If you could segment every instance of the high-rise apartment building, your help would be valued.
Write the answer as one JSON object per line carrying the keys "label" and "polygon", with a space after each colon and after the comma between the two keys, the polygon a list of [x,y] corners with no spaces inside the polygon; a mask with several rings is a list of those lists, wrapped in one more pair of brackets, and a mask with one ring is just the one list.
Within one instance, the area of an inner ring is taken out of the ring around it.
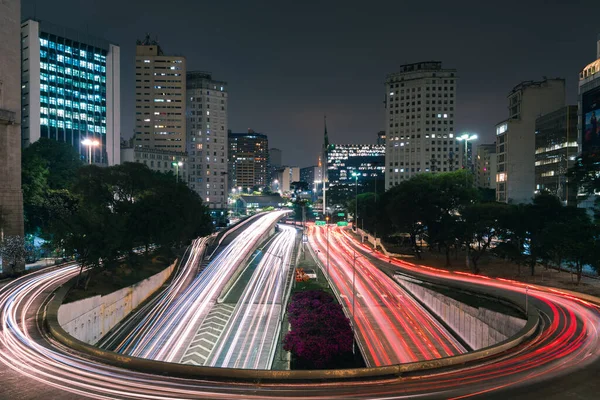
{"label": "high-rise apartment building", "polygon": [[[600,125],[598,121],[600,118],[600,34],[597,43],[597,60],[589,64],[580,72],[579,81],[579,96],[578,100],[579,110],[578,127],[581,155],[596,162],[600,162]],[[596,196],[588,196],[582,195],[579,199],[579,206],[585,208],[593,208]]]}
{"label": "high-rise apartment building", "polygon": [[186,62],[184,57],[180,56],[165,55],[157,42],[146,36],[144,40],[137,42],[135,65],[135,136],[134,144],[137,147],[148,147],[167,151],[186,152]]}
{"label": "high-rise apartment building", "polygon": [[[21,187],[21,140],[20,123],[21,119],[20,72],[20,39],[19,35],[20,17],[20,1],[13,1],[9,2],[0,2],[0,172],[0,242],[7,236],[23,235],[23,203]],[[2,267],[0,259],[0,272]]]}
{"label": "high-rise apartment building", "polygon": [[244,192],[256,186],[260,187],[264,187],[268,184],[267,175],[267,169],[269,153],[268,140],[267,135],[255,132],[250,128],[247,133],[228,133],[229,149],[229,172],[230,186],[235,188],[241,187]]}
{"label": "high-rise apartment building", "polygon": [[496,156],[496,143],[491,144],[481,144],[477,146],[477,153],[475,161],[475,178],[477,187],[496,190],[497,157]]}
{"label": "high-rise apartment building", "polygon": [[497,156],[496,197],[497,201],[511,203],[526,203],[532,200],[535,190],[535,123],[537,118],[553,111],[565,105],[565,79],[556,78],[539,81],[527,81],[519,84],[508,94],[508,104],[509,118],[496,126],[497,144]]}
{"label": "high-rise apartment building", "polygon": [[91,162],[106,165],[120,164],[120,47],[105,41],[73,30],[48,23],[29,19],[21,24],[22,84],[22,138],[24,147],[40,138],[47,138],[72,144],[86,160],[89,156],[88,149],[81,143],[85,139],[89,139],[100,144],[91,148]]}
{"label": "high-rise apartment building", "polygon": [[228,135],[228,94],[226,82],[214,80],[208,72],[192,71],[187,73],[187,95],[188,165],[189,186],[198,193],[209,208],[223,210],[227,208],[228,192]]}
{"label": "high-rise apartment building", "polygon": [[539,117],[535,123],[535,193],[547,191],[556,196],[566,205],[576,205],[576,189],[568,187],[567,171],[574,165],[579,149],[577,141],[577,106],[571,105],[559,109]]}
{"label": "high-rise apartment building", "polygon": [[308,190],[311,192],[313,201],[316,201],[320,190],[322,189],[321,182],[322,184],[322,168],[317,165],[313,166],[307,167],[300,169],[300,181],[306,182],[308,185]]}
{"label": "high-rise apartment building", "polygon": [[388,189],[419,173],[428,172],[444,172],[458,169],[462,163],[454,125],[455,118],[457,74],[455,69],[442,69],[442,62],[430,61],[400,66],[400,71],[387,75],[385,89],[386,129],[385,133],[386,141],[385,163],[386,167],[385,186]]}

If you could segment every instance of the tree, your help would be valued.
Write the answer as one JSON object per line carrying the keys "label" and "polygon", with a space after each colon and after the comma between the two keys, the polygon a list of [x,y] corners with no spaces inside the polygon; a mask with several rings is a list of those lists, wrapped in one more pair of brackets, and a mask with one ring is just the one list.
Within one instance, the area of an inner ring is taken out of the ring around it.
{"label": "tree", "polygon": [[506,222],[511,211],[511,207],[503,203],[489,203],[469,204],[462,212],[462,219],[463,223],[462,230],[464,232],[465,244],[470,250],[470,259],[472,263],[473,272],[479,273],[479,268],[478,263],[481,257],[491,248],[493,243],[506,236],[507,232]]}
{"label": "tree", "polygon": [[46,202],[50,193],[55,190],[70,190],[77,177],[78,170],[82,165],[79,155],[71,145],[53,140],[42,138],[24,149],[22,153],[22,179],[25,225],[25,232],[44,236],[44,227],[49,223]]}
{"label": "tree", "polygon": [[562,238],[565,251],[564,255],[566,259],[576,271],[577,280],[577,284],[580,283],[584,265],[591,265],[597,268],[598,264],[598,245],[600,244],[598,239],[599,229],[590,219],[583,209],[572,208],[571,213],[571,217],[568,222],[562,225]]}

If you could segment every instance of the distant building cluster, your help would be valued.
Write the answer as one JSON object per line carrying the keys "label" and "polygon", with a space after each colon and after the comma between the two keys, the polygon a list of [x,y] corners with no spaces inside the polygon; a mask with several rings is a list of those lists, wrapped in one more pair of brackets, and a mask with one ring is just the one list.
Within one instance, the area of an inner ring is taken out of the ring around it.
{"label": "distant building cluster", "polygon": [[[1,134],[7,141],[0,143],[0,164],[14,173],[0,177],[0,210],[13,210],[20,202],[20,171],[7,165],[20,165],[20,157],[13,156],[15,145],[27,146],[43,137],[71,144],[86,162],[106,166],[129,162],[143,163],[151,169],[172,175],[198,193],[215,216],[225,214],[243,194],[266,192],[312,199],[321,212],[329,206],[328,191],[356,185],[365,190],[390,189],[421,173],[440,173],[466,169],[472,171],[475,186],[495,191],[496,201],[511,203],[529,202],[536,193],[551,192],[566,204],[591,205],[594,199],[578,196],[578,190],[570,185],[567,173],[579,155],[600,156],[600,39],[597,48],[597,59],[579,73],[578,105],[566,104],[566,86],[563,78],[544,78],[538,81],[523,81],[507,92],[507,117],[495,125],[495,142],[478,144],[476,135],[457,131],[456,122],[460,111],[457,106],[458,70],[442,66],[441,61],[426,61],[403,65],[386,76],[384,87],[384,129],[373,135],[373,144],[330,143],[325,122],[324,140],[318,158],[303,168],[287,164],[280,149],[269,146],[268,135],[250,130],[243,133],[231,132],[228,122],[228,83],[213,77],[211,73],[189,69],[185,56],[166,53],[149,35],[136,42],[135,73],[135,131],[132,140],[121,142],[121,48],[103,39],[34,19],[25,19],[13,33],[12,42],[0,43],[2,62],[0,70],[0,132],[20,130],[20,135]],[[18,19],[19,10],[5,6],[14,14],[0,16],[4,27]],[[16,228],[23,222],[10,220]],[[255,203],[246,198],[244,206]]]}

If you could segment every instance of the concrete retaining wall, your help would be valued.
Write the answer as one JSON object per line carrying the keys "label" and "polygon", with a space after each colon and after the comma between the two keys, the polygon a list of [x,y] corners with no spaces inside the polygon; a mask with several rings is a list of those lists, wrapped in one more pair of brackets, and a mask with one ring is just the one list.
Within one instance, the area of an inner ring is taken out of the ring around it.
{"label": "concrete retaining wall", "polygon": [[423,303],[470,346],[475,351],[501,342],[517,334],[526,325],[526,320],[507,315],[484,308],[477,308],[465,304],[415,283],[406,281],[400,278],[395,278],[402,286]]}
{"label": "concrete retaining wall", "polygon": [[58,311],[58,321],[61,327],[72,336],[88,344],[95,344],[109,331],[152,294],[163,285],[173,272],[177,261],[162,271],[138,283],[104,296],[96,296],[74,302],[61,305]]}

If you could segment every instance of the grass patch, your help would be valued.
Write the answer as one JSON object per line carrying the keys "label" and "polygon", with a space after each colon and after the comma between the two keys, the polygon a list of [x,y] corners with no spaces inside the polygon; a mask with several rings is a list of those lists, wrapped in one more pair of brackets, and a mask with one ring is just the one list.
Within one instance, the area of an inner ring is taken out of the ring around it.
{"label": "grass patch", "polygon": [[72,288],[65,299],[64,303],[67,303],[99,295],[103,296],[126,287],[133,285],[156,274],[169,266],[175,259],[175,257],[166,257],[162,255],[148,254],[150,255],[136,255],[132,267],[126,261],[111,269],[100,269],[91,271],[92,275],[88,284],[87,291],[84,287],[85,277],[80,280],[80,284]]}

